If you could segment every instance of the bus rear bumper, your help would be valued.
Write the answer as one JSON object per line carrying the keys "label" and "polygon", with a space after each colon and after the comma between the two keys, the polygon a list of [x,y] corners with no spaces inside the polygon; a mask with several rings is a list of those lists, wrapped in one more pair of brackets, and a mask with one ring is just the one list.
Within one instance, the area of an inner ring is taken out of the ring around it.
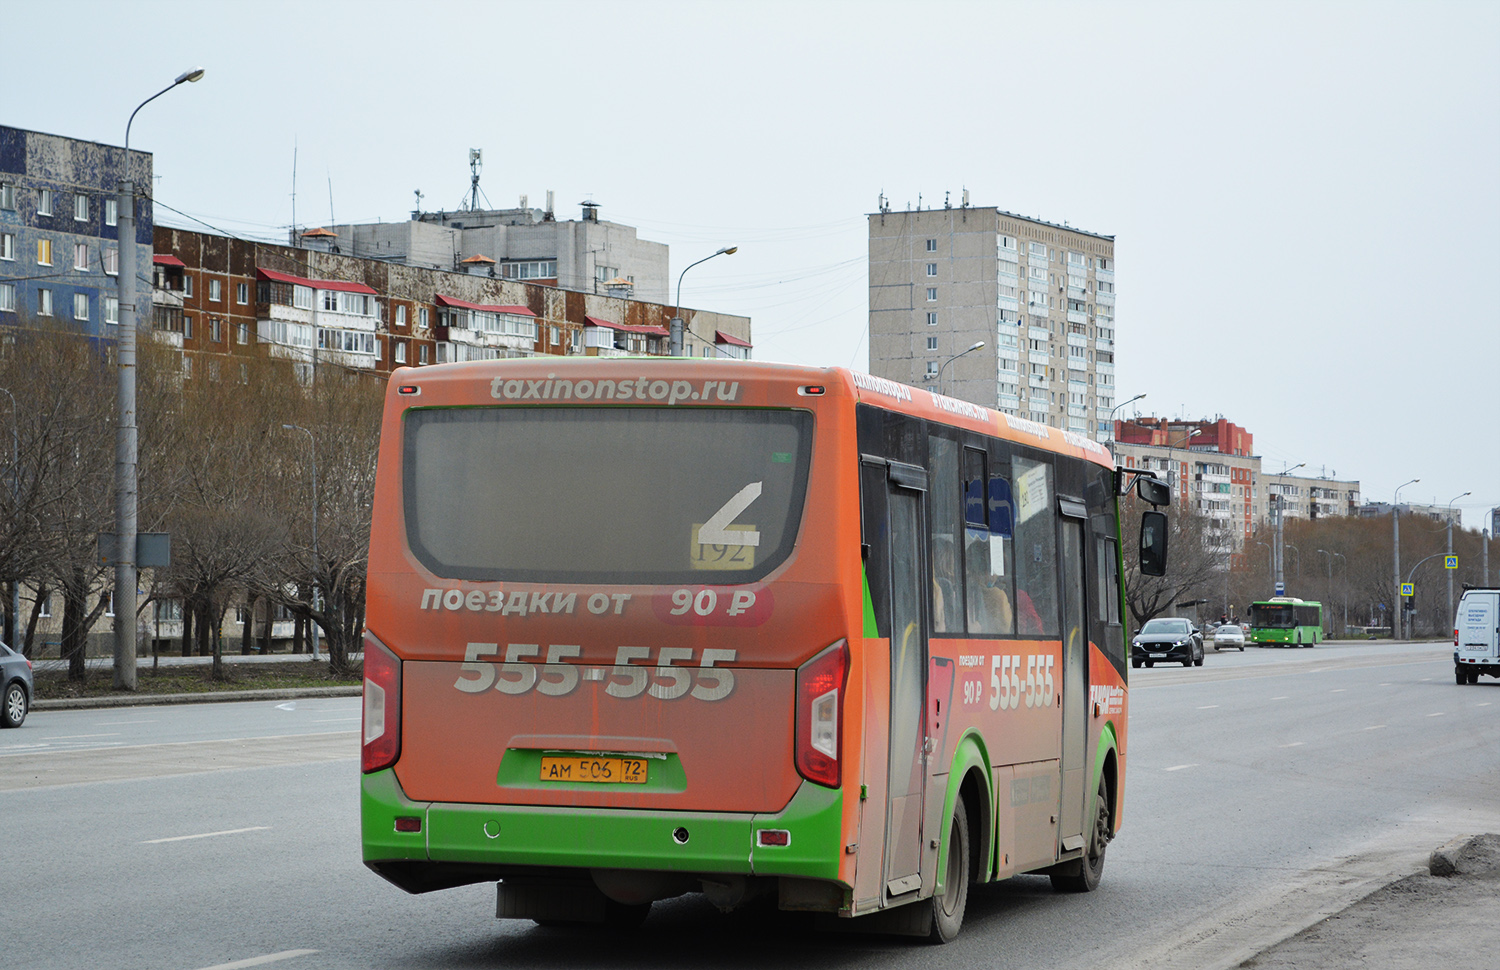
{"label": "bus rear bumper", "polygon": [[[627,870],[696,875],[785,876],[838,881],[841,856],[841,792],[804,781],[785,808],[777,813],[718,813],[621,810],[418,802],[407,799],[392,768],[362,776],[362,834],[364,864],[404,890],[415,893],[514,876],[540,875],[561,870]],[[762,829],[784,834],[785,845],[760,845]],[[398,831],[399,819],[420,819],[420,831]]]}

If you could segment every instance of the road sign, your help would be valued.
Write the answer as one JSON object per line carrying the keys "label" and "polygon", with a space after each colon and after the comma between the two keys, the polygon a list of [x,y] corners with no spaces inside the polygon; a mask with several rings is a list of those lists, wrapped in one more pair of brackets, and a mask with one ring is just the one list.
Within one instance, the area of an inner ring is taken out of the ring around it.
{"label": "road sign", "polygon": [[1282,596],[1285,592],[1285,586],[1284,582],[1276,582],[1274,585],[1274,594],[1277,596]]}
{"label": "road sign", "polygon": [[1414,583],[1401,583],[1401,594],[1404,596],[1414,596]]}
{"label": "road sign", "polygon": [[1458,556],[1445,556],[1445,569],[1458,569]]}

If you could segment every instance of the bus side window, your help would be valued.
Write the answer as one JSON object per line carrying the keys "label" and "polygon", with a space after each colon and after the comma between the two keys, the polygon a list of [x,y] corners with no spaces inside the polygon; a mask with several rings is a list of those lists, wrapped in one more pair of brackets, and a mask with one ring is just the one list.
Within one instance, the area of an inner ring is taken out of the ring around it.
{"label": "bus side window", "polygon": [[964,632],[964,618],[962,564],[958,545],[962,514],[958,446],[956,441],[938,436],[929,436],[929,487],[931,535],[931,565],[933,576],[933,602],[932,615],[934,632],[954,634]]}
{"label": "bus side window", "polygon": [[1016,456],[1013,460],[1013,476],[1017,512],[1015,565],[1016,581],[1016,625],[1019,636],[1060,636],[1056,518],[1050,464]]}
{"label": "bus side window", "polygon": [[1096,536],[1098,599],[1097,619],[1111,625],[1120,624],[1119,600],[1118,561],[1116,557],[1116,545],[1113,539]]}
{"label": "bus side window", "polygon": [[964,550],[966,587],[967,629],[970,634],[1007,634],[1014,631],[1014,613],[1009,585],[1013,570],[1007,568],[1007,544],[1004,536],[997,536],[991,531],[990,490],[993,484],[1007,485],[1002,479],[990,479],[986,473],[986,453],[980,450],[964,448],[964,487],[965,509]]}

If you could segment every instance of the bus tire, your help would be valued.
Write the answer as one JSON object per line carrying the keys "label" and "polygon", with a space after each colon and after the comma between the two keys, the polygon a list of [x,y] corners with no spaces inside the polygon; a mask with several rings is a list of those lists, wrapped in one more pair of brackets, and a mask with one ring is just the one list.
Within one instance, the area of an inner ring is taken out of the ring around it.
{"label": "bus tire", "polygon": [[1111,838],[1110,825],[1109,791],[1106,779],[1101,776],[1096,802],[1094,821],[1083,856],[1073,864],[1048,873],[1055,889],[1064,892],[1090,892],[1097,888],[1101,880],[1107,846]]}
{"label": "bus tire", "polygon": [[947,862],[944,880],[945,894],[931,898],[932,923],[928,938],[930,942],[941,944],[950,942],[958,936],[964,918],[971,876],[970,865],[970,835],[966,809],[963,798],[956,799],[949,829]]}

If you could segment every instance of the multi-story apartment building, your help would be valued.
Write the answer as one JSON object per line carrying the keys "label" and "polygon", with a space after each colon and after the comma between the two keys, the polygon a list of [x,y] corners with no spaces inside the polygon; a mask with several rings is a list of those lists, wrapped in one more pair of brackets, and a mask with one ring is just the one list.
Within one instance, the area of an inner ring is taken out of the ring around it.
{"label": "multi-story apartment building", "polygon": [[[294,361],[300,374],[324,365],[384,373],[398,366],[551,354],[598,356],[666,353],[672,307],[622,296],[571,291],[540,283],[415,266],[309,248],[267,244],[160,226],[156,231],[153,327],[158,338],[184,351],[184,374],[191,377],[197,368],[213,380],[240,355],[264,353]],[[684,351],[695,356],[749,357],[752,347],[750,318],[684,309],[687,332]]]}
{"label": "multi-story apartment building", "polygon": [[416,212],[404,223],[343,224],[295,234],[291,241],[296,246],[435,269],[449,270],[513,281],[527,281],[572,291],[628,297],[664,305],[669,297],[669,246],[640,239],[634,227],[601,220],[595,202],[583,202],[581,220],[556,220],[549,194],[547,209],[527,208],[524,196],[518,209]]}
{"label": "multi-story apartment building", "polygon": [[[1114,238],[989,208],[969,207],[966,192],[963,206],[893,212],[882,200],[880,211],[869,215],[869,366],[872,374],[912,384],[931,382],[939,392],[1103,441],[1111,439],[1110,413],[1115,403],[1115,285]],[[981,341],[981,349],[964,352]]]}
{"label": "multi-story apartment building", "polygon": [[[89,336],[112,338],[118,314],[117,292],[119,255],[117,182],[126,174],[123,148],[0,125],[0,326],[14,325],[22,314],[38,322],[55,321]],[[153,212],[139,193],[136,202],[137,266],[150,265]],[[132,150],[128,170],[136,186],[152,185],[152,155]]]}
{"label": "multi-story apartment building", "polygon": [[1358,514],[1360,483],[1329,478],[1264,473],[1261,457],[1253,454],[1253,434],[1221,417],[1211,420],[1185,421],[1151,417],[1116,421],[1113,449],[1121,465],[1161,472],[1172,485],[1180,507],[1192,510],[1207,519],[1211,542],[1225,551],[1239,552],[1256,529],[1271,522],[1272,502],[1277,503],[1286,518],[1314,518]]}
{"label": "multi-story apartment building", "polygon": [[[1462,528],[1462,510],[1456,507],[1418,504],[1414,503],[1401,503],[1398,507],[1400,514],[1404,516],[1418,516],[1445,523],[1451,519],[1454,526]],[[1357,514],[1363,517],[1390,517],[1392,510],[1392,503],[1374,502],[1358,506]]]}

